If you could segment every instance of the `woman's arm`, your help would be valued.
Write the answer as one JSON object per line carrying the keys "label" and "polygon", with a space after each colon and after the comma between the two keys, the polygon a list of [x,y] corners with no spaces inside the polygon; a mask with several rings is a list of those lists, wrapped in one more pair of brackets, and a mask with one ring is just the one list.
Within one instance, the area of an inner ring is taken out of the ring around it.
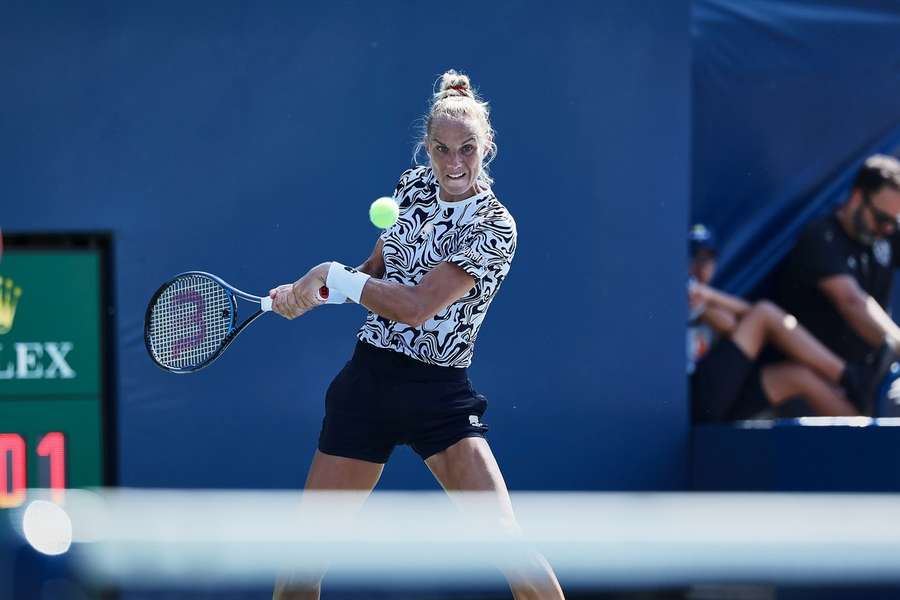
{"label": "woman's arm", "polygon": [[721,291],[704,284],[698,283],[696,286],[696,292],[709,307],[718,307],[731,312],[738,318],[750,310],[751,305],[744,300]]}
{"label": "woman's arm", "polygon": [[379,238],[377,241],[372,253],[361,265],[357,267],[358,271],[365,273],[376,279],[381,279],[385,273],[385,267],[382,250],[383,248],[383,241]]}
{"label": "woman's arm", "polygon": [[[474,278],[457,265],[443,262],[425,275],[417,285],[410,286],[379,279],[384,273],[384,263],[380,239],[371,255],[357,270],[372,276],[365,282],[360,299],[360,304],[382,317],[417,327],[469,292],[475,284]],[[287,318],[292,319],[321,304],[315,294],[325,283],[331,263],[327,262],[316,266],[292,285],[283,285],[269,292],[273,299],[273,310]]]}
{"label": "woman's arm", "polygon": [[371,311],[385,318],[417,327],[461,298],[475,286],[475,280],[461,268],[454,264],[443,262],[425,275],[417,285],[410,286],[378,279],[369,279],[362,291],[360,303]]}
{"label": "woman's arm", "polygon": [[[269,291],[269,295],[273,300],[273,311],[287,318],[291,319],[322,303],[316,297],[316,304],[305,308],[301,304],[286,296],[294,286],[300,283],[303,278],[294,284],[283,284]],[[382,248],[384,243],[379,237],[371,254],[362,264],[357,267],[358,271],[365,273],[376,279],[383,278],[385,271]],[[283,295],[279,299],[279,292]]]}

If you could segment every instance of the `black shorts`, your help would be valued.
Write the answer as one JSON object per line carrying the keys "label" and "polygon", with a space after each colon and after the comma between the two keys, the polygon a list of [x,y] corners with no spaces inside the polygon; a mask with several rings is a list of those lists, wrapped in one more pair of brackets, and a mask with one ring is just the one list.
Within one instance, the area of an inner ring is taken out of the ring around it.
{"label": "black shorts", "polygon": [[708,354],[699,361],[690,380],[692,415],[693,422],[722,422],[749,418],[768,407],[769,402],[763,388],[761,378],[761,369],[755,361],[746,356],[743,352],[731,339],[725,338],[715,344]]}
{"label": "black shorts", "polygon": [[391,350],[383,349],[358,341],[353,356],[332,382],[326,394],[326,407],[318,448],[322,453],[385,464],[396,444],[408,444],[423,459],[444,450],[460,440],[469,437],[484,437],[488,427],[480,421],[487,407],[487,400],[472,389],[467,369],[430,365]]}

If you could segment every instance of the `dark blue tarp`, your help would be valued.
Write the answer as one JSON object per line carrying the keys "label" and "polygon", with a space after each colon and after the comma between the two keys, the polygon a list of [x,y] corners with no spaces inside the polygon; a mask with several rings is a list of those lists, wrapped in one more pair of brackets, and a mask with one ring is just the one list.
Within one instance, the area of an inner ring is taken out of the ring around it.
{"label": "dark blue tarp", "polygon": [[713,226],[724,244],[718,284],[734,292],[745,293],[754,289],[791,246],[805,223],[844,200],[855,170],[868,153],[897,151],[900,140],[900,2],[871,0],[799,1],[696,0],[693,4],[693,219]]}

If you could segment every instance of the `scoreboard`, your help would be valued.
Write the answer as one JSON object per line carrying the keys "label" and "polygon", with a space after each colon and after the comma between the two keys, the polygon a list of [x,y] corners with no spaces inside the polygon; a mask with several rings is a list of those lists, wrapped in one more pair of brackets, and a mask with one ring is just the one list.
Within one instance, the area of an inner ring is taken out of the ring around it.
{"label": "scoreboard", "polygon": [[106,486],[114,484],[114,426],[112,406],[112,350],[110,342],[112,310],[110,290],[110,236],[101,234],[45,235],[6,235],[0,265],[0,508],[16,507],[24,501],[26,488],[55,488]]}

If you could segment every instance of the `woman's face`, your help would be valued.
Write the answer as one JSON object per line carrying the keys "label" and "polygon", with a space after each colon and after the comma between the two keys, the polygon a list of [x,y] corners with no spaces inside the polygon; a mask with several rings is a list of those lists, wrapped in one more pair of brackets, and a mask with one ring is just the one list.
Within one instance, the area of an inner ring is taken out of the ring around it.
{"label": "woman's face", "polygon": [[481,169],[485,148],[485,144],[474,118],[463,118],[437,117],[432,122],[426,146],[436,178],[441,188],[441,198],[446,201],[456,201],[463,200],[477,193],[476,181]]}
{"label": "woman's face", "polygon": [[709,284],[712,280],[715,274],[716,266],[716,255],[708,251],[702,250],[690,261],[689,274],[699,282],[705,284]]}

